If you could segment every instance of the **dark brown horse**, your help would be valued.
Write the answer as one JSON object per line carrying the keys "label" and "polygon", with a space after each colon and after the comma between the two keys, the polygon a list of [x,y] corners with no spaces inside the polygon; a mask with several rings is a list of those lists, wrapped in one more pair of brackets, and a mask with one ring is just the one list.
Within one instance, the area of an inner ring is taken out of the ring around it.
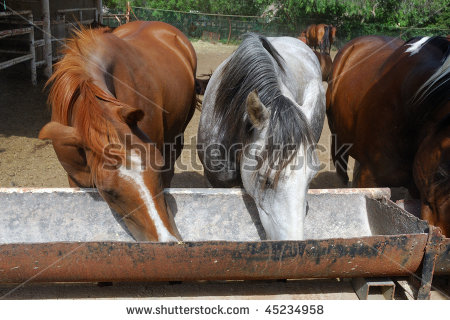
{"label": "dark brown horse", "polygon": [[332,61],[331,56],[327,53],[320,53],[316,51],[313,51],[317,57],[319,61],[321,69],[322,75],[322,81],[328,81],[328,79],[332,71]]}
{"label": "dark brown horse", "polygon": [[41,130],[39,137],[43,139],[51,139],[57,156],[68,175],[70,185],[74,187],[96,187],[112,209],[121,214],[126,225],[137,240],[163,241],[176,241],[180,237],[164,198],[163,188],[169,185],[174,172],[173,165],[182,150],[182,142],[174,143],[183,132],[195,109],[196,99],[194,81],[197,61],[195,52],[190,42],[179,30],[165,23],[136,21],[119,27],[112,32],[110,28],[81,30],[67,45],[64,58],[56,65],[56,70],[50,80],[52,84],[49,99],[52,109],[52,121]]}
{"label": "dark brown horse", "polygon": [[322,53],[326,52],[326,50],[329,46],[329,29],[328,25],[324,24],[317,24],[319,25],[312,24],[307,27],[306,34],[306,42],[309,46],[315,50],[316,50],[318,46],[321,53]]}
{"label": "dark brown horse", "polygon": [[[360,166],[354,178],[358,187],[406,186],[412,195],[420,196],[422,204],[422,217],[442,229],[446,235],[450,236],[450,78],[449,40],[439,37],[426,37],[413,39],[405,43],[398,39],[374,36],[367,36],[352,40],[339,52],[334,61],[332,77],[327,92],[327,113],[331,131],[337,136],[333,139],[332,154],[339,175],[347,182],[347,162],[349,154],[355,158]],[[347,153],[344,146],[347,144],[351,146]]]}

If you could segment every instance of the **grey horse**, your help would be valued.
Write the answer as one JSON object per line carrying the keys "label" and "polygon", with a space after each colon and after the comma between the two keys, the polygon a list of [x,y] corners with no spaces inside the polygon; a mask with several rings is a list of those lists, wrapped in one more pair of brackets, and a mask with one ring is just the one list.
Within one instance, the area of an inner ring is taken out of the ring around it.
{"label": "grey horse", "polygon": [[235,52],[216,69],[210,80],[204,96],[202,111],[198,132],[198,153],[208,180],[215,187],[226,187],[243,186],[248,194],[252,196],[257,206],[260,218],[268,239],[277,240],[303,240],[304,219],[306,214],[306,195],[310,181],[316,175],[318,168],[316,146],[322,131],[325,114],[325,93],[322,85],[320,65],[312,50],[300,40],[289,37],[280,37],[268,38],[251,33],[246,35],[242,43]]}

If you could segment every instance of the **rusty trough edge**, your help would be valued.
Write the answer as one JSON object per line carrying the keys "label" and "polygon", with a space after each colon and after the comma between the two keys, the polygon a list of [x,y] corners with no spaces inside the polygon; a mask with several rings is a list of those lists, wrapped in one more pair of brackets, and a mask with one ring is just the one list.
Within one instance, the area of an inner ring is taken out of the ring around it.
{"label": "rusty trough edge", "polygon": [[441,243],[440,244],[439,253],[436,259],[436,262],[434,271],[436,275],[450,275],[450,238],[443,238]]}
{"label": "rusty trough edge", "polygon": [[421,283],[418,291],[417,298],[419,300],[429,300],[431,296],[431,290],[433,277],[435,270],[436,260],[440,251],[440,246],[443,240],[442,234],[439,228],[432,226],[430,226],[429,234],[423,258],[421,274]]}
{"label": "rusty trough edge", "polygon": [[17,244],[0,244],[0,283],[47,282],[98,282],[121,281],[178,281],[201,280],[248,280],[356,277],[395,276],[409,275],[416,272],[420,266],[427,241],[427,234],[376,236],[361,238],[296,241],[229,242],[223,241],[164,243],[140,242],[64,242]]}

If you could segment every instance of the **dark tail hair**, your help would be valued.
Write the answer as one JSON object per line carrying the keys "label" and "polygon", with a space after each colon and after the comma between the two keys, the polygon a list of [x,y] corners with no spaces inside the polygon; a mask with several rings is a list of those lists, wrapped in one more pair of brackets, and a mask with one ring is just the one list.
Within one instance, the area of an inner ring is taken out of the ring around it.
{"label": "dark tail hair", "polygon": [[327,24],[324,28],[324,35],[322,39],[322,42],[320,48],[320,52],[325,54],[330,46],[329,35],[329,28],[330,28]]}

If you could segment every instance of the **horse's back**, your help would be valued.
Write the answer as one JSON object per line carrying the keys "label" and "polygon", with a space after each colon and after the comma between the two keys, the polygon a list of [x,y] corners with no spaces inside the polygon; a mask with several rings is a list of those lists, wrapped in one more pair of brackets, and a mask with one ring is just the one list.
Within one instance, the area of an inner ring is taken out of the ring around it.
{"label": "horse's back", "polygon": [[178,56],[182,55],[184,59],[188,59],[191,69],[195,71],[197,62],[194,48],[186,36],[178,29],[166,23],[157,21],[134,21],[117,28],[113,32],[114,35],[128,42],[137,46],[142,46],[150,52],[154,52],[158,50],[148,50],[152,47],[160,47],[170,51],[176,52]]}
{"label": "horse's back", "polygon": [[296,38],[290,37],[269,37],[268,39],[274,47],[284,59],[290,71],[293,72],[299,73],[297,80],[305,79],[308,80],[320,77],[320,65],[316,61],[312,49],[303,42]]}
{"label": "horse's back", "polygon": [[[349,42],[339,51],[334,60],[333,64],[332,85],[335,87],[342,85],[341,82],[353,79],[363,73],[365,74],[365,78],[370,79],[375,78],[379,70],[380,64],[400,46],[404,42],[399,39],[379,36],[366,36],[354,39]],[[360,71],[364,69],[364,73]]]}
{"label": "horse's back", "polygon": [[[333,62],[333,68],[327,92],[327,113],[332,126],[338,131],[345,132],[350,135],[354,135],[354,123],[356,114],[361,106],[361,101],[379,77],[380,66],[403,42],[397,39],[387,37],[375,36],[367,36],[354,39],[345,45],[336,56]],[[352,96],[351,103],[348,102],[347,95],[351,92]]]}
{"label": "horse's back", "polygon": [[289,37],[275,37],[268,38],[271,43],[283,58],[287,66],[286,74],[287,78],[284,84],[289,90],[283,93],[287,96],[292,98],[301,106],[301,110],[305,115],[312,131],[316,142],[319,140],[322,131],[325,112],[325,94],[322,83],[322,76],[320,64],[312,49],[302,42],[295,38]]}
{"label": "horse's back", "polygon": [[166,23],[155,21],[135,21],[121,26],[114,30],[112,34],[137,50],[150,61],[153,61],[155,66],[161,66],[158,69],[170,68],[174,63],[178,68],[184,65],[187,72],[195,74],[197,63],[195,51],[192,45],[185,35],[178,29]]}
{"label": "horse's back", "polygon": [[[197,64],[195,51],[188,39],[179,29],[162,22],[136,21],[124,25],[114,30],[112,34],[124,45],[128,47],[128,51],[137,53],[132,55],[118,55],[116,63],[122,65],[123,73],[127,73],[131,82],[139,82],[139,86],[147,93],[145,98],[138,94],[130,98],[129,85],[117,83],[118,91],[122,90],[124,99],[141,102],[140,107],[164,123],[164,128],[160,132],[160,137],[152,137],[160,141],[164,132],[164,141],[171,140],[183,131],[192,116],[195,106],[195,76]],[[147,120],[144,130],[151,132],[151,122]],[[158,112],[163,108],[165,112]],[[176,90],[177,94],[173,94]]]}
{"label": "horse's back", "polygon": [[[442,52],[431,47],[418,49],[420,45],[426,43],[426,39],[406,44],[399,40],[382,37],[369,36],[353,40],[341,50],[335,60],[332,81],[327,93],[327,113],[331,131],[336,134],[341,143],[352,143],[351,155],[361,163],[361,167],[367,178],[360,177],[361,186],[405,186],[414,192],[412,177],[412,160],[417,149],[420,138],[420,127],[426,120],[425,116],[416,117],[420,114],[425,114],[437,105],[420,103],[414,111],[413,98],[421,86],[436,70],[441,63],[444,47]],[[413,118],[422,120],[418,122]]]}

